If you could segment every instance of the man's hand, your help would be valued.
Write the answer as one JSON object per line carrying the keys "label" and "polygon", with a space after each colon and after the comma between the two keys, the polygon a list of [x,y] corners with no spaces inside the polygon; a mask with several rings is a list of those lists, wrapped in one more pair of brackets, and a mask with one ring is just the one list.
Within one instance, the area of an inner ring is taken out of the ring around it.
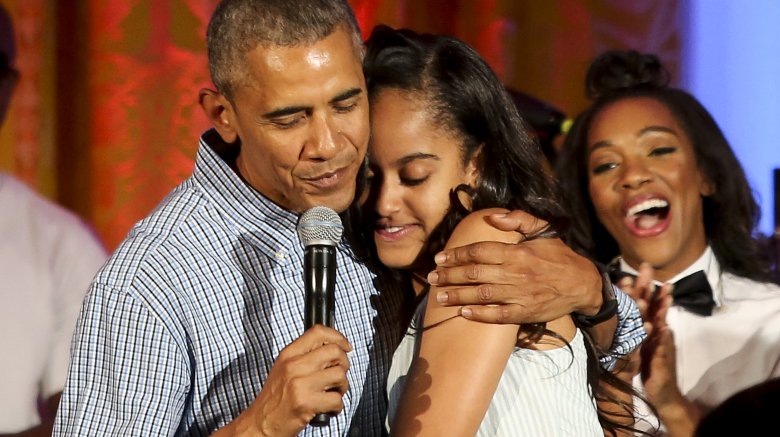
{"label": "man's hand", "polygon": [[[516,244],[506,244],[494,242],[477,243],[444,251],[436,256],[437,268],[428,277],[429,282],[438,286],[437,300],[446,305],[464,305],[461,311],[463,318],[492,323],[529,323],[550,321],[574,312],[589,315],[597,314],[602,302],[602,279],[598,270],[592,262],[576,253],[558,238],[538,238]],[[509,213],[490,216],[488,220],[494,227],[507,231],[515,230],[529,236],[545,228],[547,223],[519,210]]]}
{"label": "man's hand", "polygon": [[281,351],[266,380],[261,391],[250,407],[231,423],[212,436],[254,435],[265,436],[293,436],[298,434],[318,412],[339,413],[343,408],[342,396],[346,393],[348,386],[346,375],[349,365],[346,353],[353,349],[343,335],[334,329],[319,325],[315,325]]}

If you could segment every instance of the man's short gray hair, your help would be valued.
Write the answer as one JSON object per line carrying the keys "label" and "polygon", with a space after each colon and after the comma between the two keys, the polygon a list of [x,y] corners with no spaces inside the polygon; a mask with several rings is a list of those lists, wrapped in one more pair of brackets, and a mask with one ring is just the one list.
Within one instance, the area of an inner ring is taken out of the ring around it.
{"label": "man's short gray hair", "polygon": [[362,56],[363,44],[362,36],[353,12],[346,0],[223,0],[217,7],[208,25],[207,39],[209,66],[212,79],[219,92],[232,101],[235,90],[248,76],[246,69],[246,54],[258,46],[286,46],[311,45],[330,35],[340,27],[352,34],[354,48],[357,56]]}

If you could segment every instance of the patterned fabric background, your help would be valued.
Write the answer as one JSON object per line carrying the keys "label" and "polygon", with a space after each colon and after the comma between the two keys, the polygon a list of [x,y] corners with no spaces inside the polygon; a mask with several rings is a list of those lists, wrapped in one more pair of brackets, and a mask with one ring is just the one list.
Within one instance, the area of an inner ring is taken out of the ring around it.
{"label": "patterned fabric background", "polygon": [[[146,215],[168,191],[190,174],[199,134],[209,127],[197,104],[197,90],[209,84],[204,38],[206,25],[217,0],[84,0],[69,2],[53,0],[0,0],[15,20],[18,51],[16,65],[21,74],[6,124],[0,130],[0,169],[13,173],[45,195],[74,210],[93,225],[109,249],[115,248],[134,222]],[[350,0],[366,37],[376,23],[457,36],[475,47],[487,59],[507,85],[547,101],[568,114],[574,114],[586,104],[582,89],[585,69],[594,56],[607,48],[632,48],[658,53],[675,73],[679,56],[679,0],[549,0],[545,1],[489,0]]]}

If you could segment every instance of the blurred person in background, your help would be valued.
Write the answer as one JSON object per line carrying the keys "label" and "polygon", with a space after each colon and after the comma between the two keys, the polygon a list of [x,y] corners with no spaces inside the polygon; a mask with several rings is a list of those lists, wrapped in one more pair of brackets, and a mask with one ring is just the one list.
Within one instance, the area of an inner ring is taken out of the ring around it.
{"label": "blurred person in background", "polygon": [[[0,436],[51,436],[53,422],[68,369],[70,340],[84,295],[93,277],[107,256],[101,243],[88,226],[72,213],[42,197],[9,174],[0,171],[0,351],[3,357],[0,361]],[[13,90],[19,75],[14,66],[16,50],[11,17],[0,5],[0,127],[5,118]]]}

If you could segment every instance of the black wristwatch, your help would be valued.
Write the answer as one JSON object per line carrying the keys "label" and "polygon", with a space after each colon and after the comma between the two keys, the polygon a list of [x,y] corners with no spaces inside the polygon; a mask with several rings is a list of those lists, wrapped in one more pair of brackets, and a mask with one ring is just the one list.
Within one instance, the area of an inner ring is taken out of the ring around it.
{"label": "black wristwatch", "polygon": [[612,282],[607,272],[602,272],[602,305],[598,313],[592,316],[588,316],[575,313],[573,316],[581,327],[588,328],[608,320],[617,314],[617,301]]}

